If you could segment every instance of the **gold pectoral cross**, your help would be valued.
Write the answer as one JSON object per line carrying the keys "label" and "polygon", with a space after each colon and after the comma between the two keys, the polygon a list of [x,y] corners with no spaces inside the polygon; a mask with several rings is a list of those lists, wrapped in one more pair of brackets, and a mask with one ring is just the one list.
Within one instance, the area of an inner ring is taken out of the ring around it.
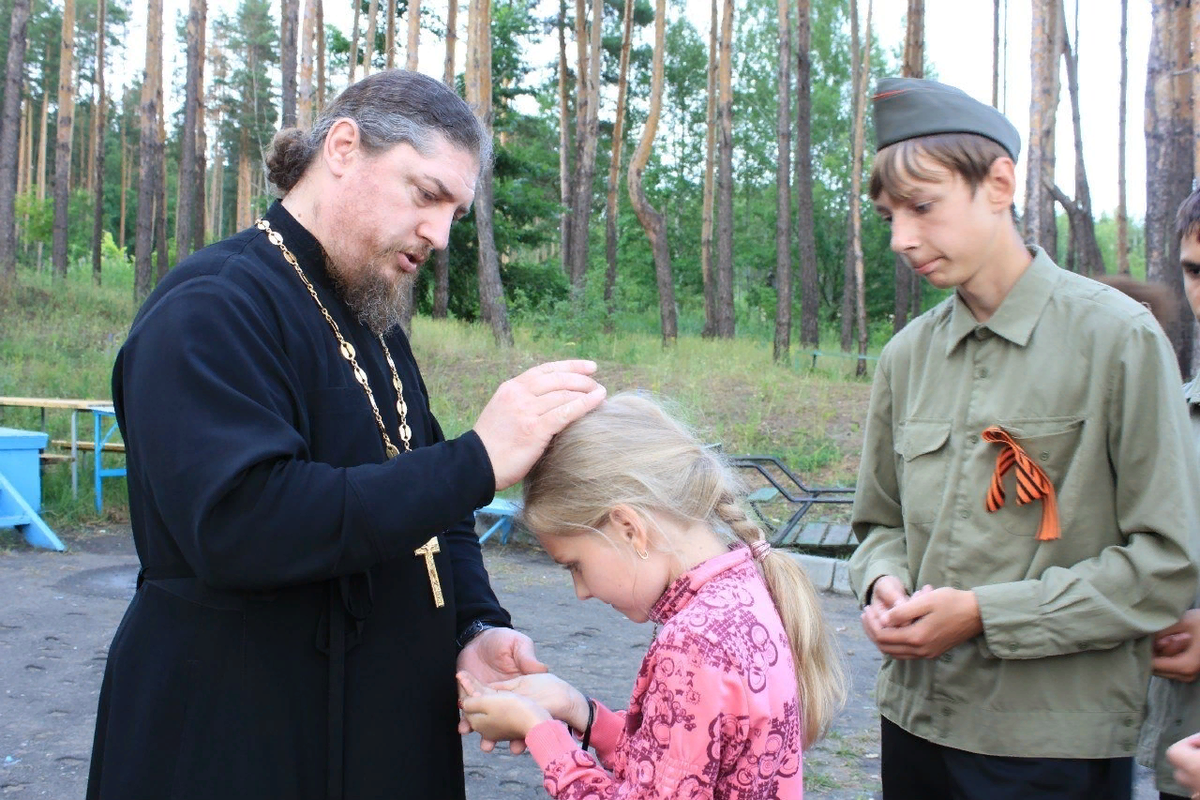
{"label": "gold pectoral cross", "polygon": [[414,555],[424,557],[436,608],[440,608],[445,605],[441,586],[433,554],[440,552],[440,547],[436,536],[414,551]]}

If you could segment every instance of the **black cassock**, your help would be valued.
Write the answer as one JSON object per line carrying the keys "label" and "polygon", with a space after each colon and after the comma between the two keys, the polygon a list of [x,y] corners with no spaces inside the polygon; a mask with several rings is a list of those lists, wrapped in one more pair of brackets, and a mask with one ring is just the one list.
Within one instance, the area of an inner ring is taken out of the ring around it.
{"label": "black cassock", "polygon": [[[404,387],[414,450],[388,461],[370,404],[307,288],[264,233],[252,228],[187,258],[166,276],[141,309],[114,366],[113,397],[126,446],[131,519],[142,572],[137,591],[112,642],[101,692],[88,798],[444,798],[464,797],[455,683],[456,637],[475,619],[507,626],[509,619],[488,584],[471,512],[491,500],[495,482],[483,444],[473,432],[445,442],[405,337],[397,331],[386,338]],[[316,240],[277,202],[265,216],[301,264],[366,371],[390,438],[402,449],[391,376],[380,343],[337,299]],[[436,535],[441,549],[434,557],[446,604],[436,608],[424,557],[413,553]]]}

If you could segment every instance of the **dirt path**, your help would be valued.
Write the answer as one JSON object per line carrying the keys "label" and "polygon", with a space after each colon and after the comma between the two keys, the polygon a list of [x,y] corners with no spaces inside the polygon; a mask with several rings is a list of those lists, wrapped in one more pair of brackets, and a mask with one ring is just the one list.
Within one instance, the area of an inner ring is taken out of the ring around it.
{"label": "dirt path", "polygon": [[[86,783],[96,703],[108,644],[133,591],[137,561],[125,529],[112,529],[65,534],[73,550],[64,554],[35,551],[18,544],[0,551],[0,684],[0,792],[18,797],[82,798]],[[567,575],[541,552],[528,546],[488,544],[484,551],[494,585],[518,625],[534,636],[541,658],[565,678],[612,707],[622,708],[652,633],[651,625],[635,625],[599,601],[577,602]],[[878,732],[871,690],[880,658],[861,632],[853,598],[826,594],[822,603],[835,629],[853,680],[853,693],[828,738],[805,754],[806,797],[821,800],[854,800],[872,798],[878,790]],[[536,765],[529,756],[480,752],[475,735],[464,743],[469,800],[546,797]],[[1137,800],[1156,797],[1142,776]]]}

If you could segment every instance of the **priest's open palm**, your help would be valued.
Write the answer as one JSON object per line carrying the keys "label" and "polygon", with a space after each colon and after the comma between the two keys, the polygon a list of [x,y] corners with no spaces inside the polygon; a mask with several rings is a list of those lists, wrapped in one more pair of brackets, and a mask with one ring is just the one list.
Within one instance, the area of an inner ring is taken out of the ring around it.
{"label": "priest's open palm", "polygon": [[491,463],[498,491],[513,485],[522,479],[556,433],[600,404],[605,396],[605,388],[589,376],[596,370],[595,362],[583,360],[567,360],[541,364],[501,384],[481,413],[474,428],[484,445]]}

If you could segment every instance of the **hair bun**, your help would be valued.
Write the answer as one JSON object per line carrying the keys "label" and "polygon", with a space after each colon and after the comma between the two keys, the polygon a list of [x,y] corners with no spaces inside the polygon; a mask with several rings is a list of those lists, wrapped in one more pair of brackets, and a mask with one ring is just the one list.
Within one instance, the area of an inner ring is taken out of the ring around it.
{"label": "hair bun", "polygon": [[305,131],[295,127],[281,129],[273,138],[265,162],[268,180],[282,193],[286,194],[295,186],[311,161],[314,149],[309,142]]}

